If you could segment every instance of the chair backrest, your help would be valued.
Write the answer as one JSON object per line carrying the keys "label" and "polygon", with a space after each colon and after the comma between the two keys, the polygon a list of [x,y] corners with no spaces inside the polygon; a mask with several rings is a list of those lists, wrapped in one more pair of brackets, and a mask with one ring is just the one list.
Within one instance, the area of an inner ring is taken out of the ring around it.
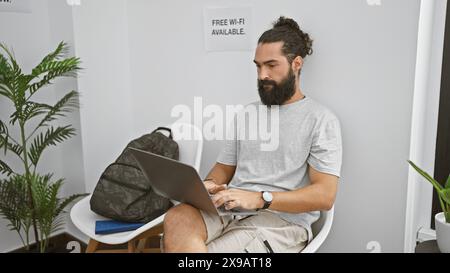
{"label": "chair backrest", "polygon": [[169,126],[172,130],[173,138],[179,145],[179,161],[188,164],[192,166],[198,171],[200,170],[201,159],[202,155],[203,143],[203,136],[201,130],[197,127],[191,124],[187,123],[175,123]]}
{"label": "chair backrest", "polygon": [[[187,123],[174,123],[168,126],[172,129],[173,139],[179,144],[179,161],[192,166],[199,172],[200,168],[202,154],[203,144],[203,136],[202,132],[199,128],[194,125]],[[179,201],[171,200],[174,205],[179,204]]]}
{"label": "chair backrest", "polygon": [[302,253],[311,253],[316,252],[323,243],[327,237],[331,229],[332,224],[334,215],[334,206],[328,211],[320,211],[320,217],[317,221],[312,224],[311,229],[312,227],[313,238],[309,244],[303,249]]}
{"label": "chair backrest", "polygon": [[313,236],[316,237],[323,228],[327,219],[329,219],[329,215],[327,214],[330,212],[324,211],[320,211],[320,217],[317,221],[313,223],[311,227],[312,229]]}

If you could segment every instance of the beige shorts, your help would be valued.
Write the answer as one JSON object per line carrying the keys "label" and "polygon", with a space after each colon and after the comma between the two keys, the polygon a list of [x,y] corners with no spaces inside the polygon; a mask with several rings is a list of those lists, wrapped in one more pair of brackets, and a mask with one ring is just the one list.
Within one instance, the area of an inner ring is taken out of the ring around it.
{"label": "beige shorts", "polygon": [[200,211],[207,229],[207,242],[208,252],[215,253],[239,253],[243,252],[254,253],[267,253],[300,252],[306,245],[308,241],[308,232],[304,227],[287,222],[274,213],[269,211],[261,211],[256,215],[244,217],[239,216],[235,217],[231,216],[220,216]]}

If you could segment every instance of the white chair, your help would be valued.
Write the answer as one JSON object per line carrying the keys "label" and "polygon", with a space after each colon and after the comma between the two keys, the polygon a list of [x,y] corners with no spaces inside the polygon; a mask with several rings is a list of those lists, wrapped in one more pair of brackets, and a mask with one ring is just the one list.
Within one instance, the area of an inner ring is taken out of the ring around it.
{"label": "white chair", "polygon": [[312,228],[313,238],[309,244],[300,252],[303,253],[315,253],[323,243],[327,237],[331,229],[334,213],[334,206],[328,211],[320,211],[320,218],[316,222],[312,224]]}
{"label": "white chair", "polygon": [[[91,211],[89,203],[91,196],[87,196],[75,204],[71,210],[70,215],[72,221],[77,228],[82,232],[87,235],[90,239],[86,252],[159,252],[159,249],[144,249],[145,245],[146,239],[153,236],[157,236],[163,232],[163,226],[164,214],[136,230],[132,231],[105,235],[99,235],[95,234],[95,221],[107,219]],[[203,139],[202,132],[196,127],[190,124],[182,123],[176,123],[171,126],[173,134],[173,138],[179,145],[179,160],[194,167],[198,171],[199,171],[203,146]],[[103,244],[110,245],[116,245],[128,243],[128,249],[124,250],[98,250],[99,246]]]}

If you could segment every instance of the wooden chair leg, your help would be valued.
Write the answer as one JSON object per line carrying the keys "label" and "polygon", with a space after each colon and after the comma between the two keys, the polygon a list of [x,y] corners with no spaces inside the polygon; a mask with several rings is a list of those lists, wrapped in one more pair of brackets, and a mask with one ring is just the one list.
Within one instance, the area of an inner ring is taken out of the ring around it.
{"label": "wooden chair leg", "polygon": [[97,241],[93,239],[90,239],[88,245],[86,249],[86,253],[92,253],[96,252],[98,248],[100,243]]}
{"label": "wooden chair leg", "polygon": [[142,250],[144,250],[147,244],[147,238],[143,238],[143,239],[138,240],[137,247],[137,252],[142,252]]}
{"label": "wooden chair leg", "polygon": [[159,245],[156,247],[151,247],[149,243],[151,242],[151,239],[160,241],[160,236],[154,236],[142,239],[141,239],[138,241],[137,248],[136,252],[141,253],[161,253],[161,248]]}
{"label": "wooden chair leg", "polygon": [[163,224],[160,224],[144,232],[138,236],[133,239],[139,242],[137,250],[141,253],[161,253],[161,249],[159,245],[157,248],[153,247],[148,247],[148,243],[150,239],[158,238],[158,242],[160,237],[160,236],[163,232]]}
{"label": "wooden chair leg", "polygon": [[134,240],[130,240],[128,243],[128,253],[136,253],[136,241]]}

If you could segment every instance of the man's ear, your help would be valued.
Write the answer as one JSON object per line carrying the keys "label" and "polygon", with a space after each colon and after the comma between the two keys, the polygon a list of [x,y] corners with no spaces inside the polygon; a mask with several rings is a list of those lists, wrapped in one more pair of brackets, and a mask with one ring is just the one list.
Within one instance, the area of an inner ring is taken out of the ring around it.
{"label": "man's ear", "polygon": [[292,67],[294,70],[294,71],[298,73],[302,68],[303,64],[303,58],[301,56],[297,56],[293,61],[292,63]]}

